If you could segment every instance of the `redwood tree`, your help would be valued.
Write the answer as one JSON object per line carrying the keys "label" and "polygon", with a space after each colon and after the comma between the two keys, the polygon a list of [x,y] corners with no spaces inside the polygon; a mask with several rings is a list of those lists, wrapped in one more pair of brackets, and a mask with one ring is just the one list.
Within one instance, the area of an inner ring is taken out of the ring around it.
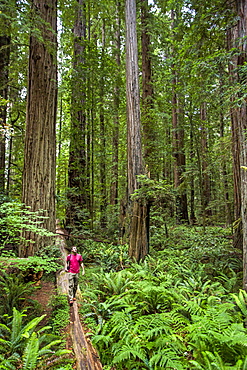
{"label": "redwood tree", "polygon": [[146,0],[141,0],[141,22],[142,32],[141,36],[142,54],[142,118],[144,149],[144,155],[145,163],[148,169],[149,174],[151,178],[158,178],[158,169],[156,143],[156,131],[153,114],[154,108],[154,95],[152,79],[152,68],[151,51],[150,28],[150,15],[148,1]]}
{"label": "redwood tree", "polygon": [[149,229],[148,225],[149,215],[149,208],[145,200],[131,199],[131,195],[141,187],[138,181],[138,175],[143,174],[143,160],[142,155],[141,132],[140,107],[138,57],[137,44],[136,21],[136,4],[135,0],[126,0],[126,82],[127,104],[127,130],[128,170],[128,187],[130,224],[129,247],[129,256],[139,261],[149,253],[149,240],[148,235]]}
{"label": "redwood tree", "polygon": [[85,4],[85,0],[78,0],[76,6],[76,14],[73,32],[74,38],[74,43],[73,47],[74,51],[73,60],[73,72],[71,85],[72,93],[71,122],[70,147],[69,154],[68,187],[68,197],[69,203],[66,212],[66,222],[67,226],[79,226],[82,222],[82,216],[81,208],[84,212],[88,202],[87,179],[87,171],[86,167],[87,163],[86,154],[86,116],[85,101],[86,97],[85,90],[85,49],[86,27]]}
{"label": "redwood tree", "polygon": [[[235,198],[235,207],[236,205],[239,212],[241,204],[241,215],[243,238],[243,288],[247,291],[247,171],[246,167],[247,159],[247,137],[246,133],[247,127],[247,119],[246,100],[241,87],[232,98],[232,105],[231,114],[232,124],[233,146],[234,170],[234,184],[236,193]],[[247,60],[247,48],[245,40],[247,36],[246,31],[247,8],[247,4],[245,0],[236,0],[233,4],[233,10],[237,15],[237,21],[229,33],[228,45],[230,49],[235,48],[235,54],[232,60],[232,65],[230,69],[231,79],[233,83],[238,83],[240,86],[245,83],[245,67]],[[235,104],[235,98],[237,101]]]}
{"label": "redwood tree", "polygon": [[4,13],[5,17],[1,17],[0,22],[0,131],[0,192],[4,194],[5,186],[5,133],[7,113],[7,105],[6,105],[8,97],[8,78],[9,72],[10,50],[10,43],[11,39],[10,28],[10,17],[8,9],[3,1],[0,1],[1,9],[1,13]]}
{"label": "redwood tree", "polygon": [[[33,0],[32,4],[37,16],[39,32],[41,37],[37,37],[37,29],[34,27],[30,37],[29,72],[28,79],[28,89],[26,123],[25,150],[23,178],[22,200],[25,205],[30,207],[31,211],[36,211],[43,210],[44,214],[47,218],[44,221],[43,226],[51,232],[55,232],[56,217],[55,214],[55,204],[56,142],[55,138],[56,130],[57,86],[56,43],[56,27],[57,21],[56,17],[57,7],[56,0]],[[34,254],[41,248],[51,244],[51,237],[41,237],[31,232],[23,234],[27,239],[34,241],[21,246],[19,252],[20,257],[27,257]]]}

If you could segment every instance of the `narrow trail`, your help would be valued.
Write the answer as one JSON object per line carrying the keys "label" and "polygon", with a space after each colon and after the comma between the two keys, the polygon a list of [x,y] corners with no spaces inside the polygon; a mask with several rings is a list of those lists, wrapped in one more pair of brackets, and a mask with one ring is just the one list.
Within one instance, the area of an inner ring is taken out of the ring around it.
{"label": "narrow trail", "polygon": [[[69,326],[70,336],[73,344],[73,348],[76,359],[76,370],[103,370],[102,365],[99,359],[99,357],[96,351],[93,347],[90,341],[87,337],[84,331],[79,315],[77,302],[74,302],[72,307],[70,307],[70,322]],[[57,283],[57,288],[58,294],[63,294],[68,295],[68,279],[67,275],[63,269],[62,271],[58,272],[56,277]],[[57,230],[56,230],[59,235],[57,237],[56,242],[59,247],[64,258],[64,265],[68,253],[66,248],[66,244],[65,239],[63,235],[63,231],[57,225]],[[78,287],[77,296],[78,302],[81,297],[81,293]]]}

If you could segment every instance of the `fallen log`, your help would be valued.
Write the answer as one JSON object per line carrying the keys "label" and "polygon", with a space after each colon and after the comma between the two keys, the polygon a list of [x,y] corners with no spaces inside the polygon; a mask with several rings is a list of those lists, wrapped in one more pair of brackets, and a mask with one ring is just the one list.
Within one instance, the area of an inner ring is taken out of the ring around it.
{"label": "fallen log", "polygon": [[[73,344],[73,348],[76,360],[76,364],[77,370],[102,370],[103,368],[96,350],[94,348],[85,333],[82,326],[79,315],[77,302],[75,301],[70,309],[70,323],[69,328],[71,339]],[[58,272],[56,277],[58,294],[63,294],[68,295],[68,282],[67,273],[63,270]],[[64,264],[67,256],[66,244],[64,239],[62,235],[62,230],[59,230],[60,239],[58,239],[59,247],[64,258]],[[77,299],[80,299],[81,294],[78,286]]]}

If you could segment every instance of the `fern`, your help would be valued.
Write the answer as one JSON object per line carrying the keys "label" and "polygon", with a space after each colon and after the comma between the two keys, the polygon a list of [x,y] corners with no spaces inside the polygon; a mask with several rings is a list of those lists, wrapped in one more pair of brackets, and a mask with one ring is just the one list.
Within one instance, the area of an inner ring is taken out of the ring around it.
{"label": "fern", "polygon": [[160,367],[160,369],[165,369],[165,368],[169,369],[184,370],[185,368],[184,362],[182,358],[174,351],[168,348],[163,348],[165,349],[160,350],[155,354],[151,357],[150,361],[149,361],[151,366]]}
{"label": "fern", "polygon": [[132,275],[128,270],[121,270],[123,271],[106,273],[93,274],[94,285],[102,295],[102,297],[103,297],[120,294],[124,292],[128,287],[131,283],[131,279]]}
{"label": "fern", "polygon": [[115,364],[119,364],[125,362],[125,360],[133,359],[137,359],[142,361],[144,364],[146,360],[147,360],[145,352],[138,343],[133,344],[135,343],[131,342],[133,343],[120,344],[122,345],[116,344],[118,345],[113,346],[113,354],[114,352],[113,363]]}
{"label": "fern", "polygon": [[[0,369],[5,370],[16,370],[16,367],[12,362],[13,359],[9,358],[10,359],[5,359],[1,354],[0,357]],[[14,362],[15,363],[16,361],[16,357]]]}
{"label": "fern", "polygon": [[[6,338],[0,338],[0,352],[4,358],[4,361],[8,361],[10,363],[22,368],[24,370],[36,370],[37,364],[47,358],[56,354],[56,350],[58,349],[61,342],[60,337],[43,332],[50,327],[44,327],[37,331],[37,326],[44,317],[45,315],[35,318],[23,326],[22,319],[25,315],[14,308],[13,311],[13,317],[10,330],[6,330],[5,326],[2,325]],[[70,352],[66,350],[63,351],[59,350],[60,359],[63,359],[64,355]],[[22,358],[22,363],[20,359],[20,358]],[[41,368],[45,370],[45,367]]]}
{"label": "fern", "polygon": [[[0,277],[0,307],[1,321],[2,323],[5,315],[11,316],[13,308],[14,307],[19,311],[23,310],[25,306],[27,301],[27,297],[31,295],[35,289],[32,282],[27,283],[23,281],[23,278],[15,275],[9,275],[3,270]],[[34,301],[30,299],[28,301],[34,305]]]}
{"label": "fern", "polygon": [[172,321],[170,315],[164,314],[165,313],[161,314],[149,315],[139,317],[136,321],[136,324],[138,327],[139,332],[144,333],[147,340],[153,340],[157,337],[173,333],[172,332]]}
{"label": "fern", "polygon": [[243,290],[240,290],[238,295],[234,294],[232,294],[232,296],[234,299],[242,314],[244,318],[244,320],[247,320],[247,292]]}
{"label": "fern", "polygon": [[38,359],[39,342],[36,333],[32,333],[32,334],[28,341],[27,342],[26,347],[24,351],[22,361],[23,359],[23,370],[34,370],[36,369],[37,357]]}

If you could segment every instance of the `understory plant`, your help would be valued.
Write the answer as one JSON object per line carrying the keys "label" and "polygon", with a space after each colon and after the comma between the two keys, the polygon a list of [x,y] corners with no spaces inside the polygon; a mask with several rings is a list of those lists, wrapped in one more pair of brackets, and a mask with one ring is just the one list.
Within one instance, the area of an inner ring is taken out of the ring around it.
{"label": "understory plant", "polygon": [[11,317],[13,309],[14,308],[21,312],[25,309],[32,308],[32,309],[37,308],[36,302],[30,298],[35,290],[36,288],[32,282],[25,282],[22,276],[17,276],[14,274],[9,275],[2,270],[0,277],[0,322],[5,323]]}
{"label": "understory plant", "polygon": [[[159,370],[164,369],[189,370],[198,369],[245,370],[247,365],[247,332],[246,328],[247,312],[247,295],[240,288],[239,264],[228,240],[220,237],[217,244],[216,231],[214,235],[202,235],[205,245],[197,235],[196,244],[186,242],[154,252],[141,263],[133,263],[124,270],[107,272],[107,268],[90,275],[84,285],[82,313],[90,325],[92,342],[98,349],[103,366],[112,366],[116,369],[136,369]],[[181,247],[186,244],[186,248]],[[217,252],[219,257],[217,262]]]}
{"label": "understory plant", "polygon": [[13,308],[13,313],[11,323],[10,325],[0,324],[0,368],[11,369],[15,369],[20,368],[25,370],[52,369],[58,369],[62,363],[66,363],[71,362],[67,355],[71,352],[60,347],[62,341],[59,336],[49,333],[50,327],[47,326],[38,328],[39,323],[42,321],[45,315],[35,318],[23,325],[23,317],[26,315]]}
{"label": "understory plant", "polygon": [[18,245],[27,241],[22,235],[21,231],[26,230],[42,236],[50,236],[54,235],[54,234],[45,229],[42,225],[45,218],[47,218],[42,210],[38,211],[31,211],[30,208],[21,203],[15,201],[3,202],[5,203],[0,204],[0,255],[5,256],[14,256],[17,255]]}
{"label": "understory plant", "polygon": [[51,300],[50,304],[52,308],[52,313],[49,322],[52,328],[52,332],[56,334],[61,334],[61,330],[65,328],[69,323],[70,315],[69,317],[68,307],[68,303],[67,296],[65,295],[54,295]]}

